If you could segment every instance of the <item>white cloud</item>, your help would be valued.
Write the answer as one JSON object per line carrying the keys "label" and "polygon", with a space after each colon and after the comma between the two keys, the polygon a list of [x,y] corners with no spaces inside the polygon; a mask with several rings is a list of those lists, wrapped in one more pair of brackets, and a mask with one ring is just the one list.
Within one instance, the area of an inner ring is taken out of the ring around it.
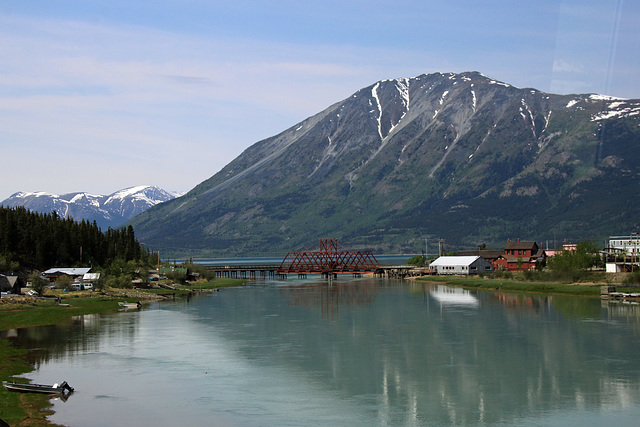
{"label": "white cloud", "polygon": [[[156,184],[186,191],[210,176],[254,142],[272,135],[337,101],[360,87],[360,81],[372,82],[367,69],[322,59],[330,58],[343,59],[328,47],[315,58],[299,46],[271,44],[249,40],[222,41],[209,40],[135,27],[108,27],[72,22],[0,16],[0,150],[9,157],[29,158],[36,174],[40,173],[40,188],[23,188],[21,181],[2,179],[0,201],[16,190],[55,190],[47,187],[57,181],[66,182],[75,164],[92,161],[91,171],[81,182],[91,187],[81,190],[97,192],[107,180],[111,191],[138,183],[140,176],[163,169],[165,180]],[[40,155],[30,155],[35,149]]]}
{"label": "white cloud", "polygon": [[[492,11],[487,15],[482,9],[462,26],[451,27],[443,18],[450,12],[449,5],[432,17],[433,5],[420,4],[421,15],[407,7],[399,16],[392,11],[373,11],[364,22],[360,8],[370,9],[369,4],[358,3],[336,20],[329,14],[318,22],[314,12],[304,16],[315,28],[297,40],[297,25],[271,37],[259,37],[283,23],[280,10],[274,10],[270,21],[257,30],[243,12],[232,14],[246,26],[236,28],[235,22],[226,23],[221,30],[186,31],[177,24],[170,30],[120,24],[109,14],[110,21],[96,18],[94,22],[0,14],[0,155],[29,161],[33,175],[0,172],[0,200],[17,190],[65,192],[69,189],[47,187],[73,181],[64,174],[77,162],[93,161],[91,173],[84,175],[81,191],[100,192],[108,184],[111,191],[138,184],[138,179],[175,190],[188,190],[210,176],[252,144],[281,131],[378,80],[399,77],[411,77],[422,73],[475,70],[518,86],[565,91],[594,82],[592,64],[601,62],[602,55],[586,58],[573,50],[574,35],[563,37],[553,62],[553,33],[536,37],[528,32],[539,27],[539,18],[511,11],[526,24],[514,45],[510,27],[483,35],[473,23],[489,16],[496,24],[501,18]],[[210,23],[200,17],[181,16],[180,22]],[[295,18],[286,5],[279,5],[290,19]],[[153,25],[151,18],[128,20]],[[38,188],[22,187],[30,182],[41,182]],[[388,27],[389,22],[405,24],[396,29]],[[627,80],[638,82],[631,68]],[[430,26],[424,26],[424,16],[433,18]],[[215,15],[218,5],[207,11]],[[365,44],[372,37],[377,43]]]}

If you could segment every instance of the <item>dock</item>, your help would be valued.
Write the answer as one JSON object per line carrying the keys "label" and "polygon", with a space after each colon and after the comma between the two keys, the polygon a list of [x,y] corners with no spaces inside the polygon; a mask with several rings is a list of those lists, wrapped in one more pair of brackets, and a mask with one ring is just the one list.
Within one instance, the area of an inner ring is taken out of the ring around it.
{"label": "dock", "polygon": [[[627,287],[615,286],[601,286],[601,298],[605,299],[624,300],[640,300],[640,292],[626,292],[623,290]],[[637,289],[637,287],[633,287],[632,289]]]}

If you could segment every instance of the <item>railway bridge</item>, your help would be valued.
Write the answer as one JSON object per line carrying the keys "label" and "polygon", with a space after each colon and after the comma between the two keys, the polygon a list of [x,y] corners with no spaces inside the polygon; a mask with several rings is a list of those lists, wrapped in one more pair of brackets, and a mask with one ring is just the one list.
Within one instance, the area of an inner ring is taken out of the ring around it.
{"label": "railway bridge", "polygon": [[277,273],[281,278],[291,274],[296,274],[300,277],[306,277],[307,274],[319,274],[329,278],[333,278],[340,274],[348,273],[358,277],[367,272],[375,273],[380,266],[377,260],[371,251],[365,251],[345,250],[338,247],[337,239],[321,239],[319,249],[288,253],[278,268]]}
{"label": "railway bridge", "polygon": [[359,277],[366,273],[379,273],[381,266],[371,251],[346,250],[339,248],[337,239],[321,239],[319,248],[297,252],[288,252],[279,265],[230,265],[222,267],[214,267],[217,277],[240,278],[244,279],[257,278],[285,278],[295,273],[300,278],[304,278],[310,274],[320,274],[324,277],[332,279],[339,274],[351,274],[355,277]]}

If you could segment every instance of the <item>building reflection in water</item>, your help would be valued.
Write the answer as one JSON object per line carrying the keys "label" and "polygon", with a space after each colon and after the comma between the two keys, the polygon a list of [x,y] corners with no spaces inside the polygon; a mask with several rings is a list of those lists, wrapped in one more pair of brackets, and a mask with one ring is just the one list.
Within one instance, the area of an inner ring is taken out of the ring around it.
{"label": "building reflection in water", "polygon": [[470,291],[460,288],[446,286],[436,285],[434,288],[429,290],[429,294],[436,300],[442,304],[449,305],[479,306],[479,301]]}

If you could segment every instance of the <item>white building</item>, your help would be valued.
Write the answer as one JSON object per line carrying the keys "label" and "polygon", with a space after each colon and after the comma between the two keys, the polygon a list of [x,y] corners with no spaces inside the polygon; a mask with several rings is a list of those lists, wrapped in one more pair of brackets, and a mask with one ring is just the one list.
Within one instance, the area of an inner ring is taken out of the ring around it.
{"label": "white building", "polygon": [[480,272],[489,272],[493,271],[493,265],[480,256],[441,256],[430,264],[430,268],[437,274],[454,274],[465,275],[476,274]]}
{"label": "white building", "polygon": [[631,233],[630,235],[622,236],[609,236],[609,250],[614,250],[622,252],[620,253],[625,253],[629,256],[640,256],[640,235],[637,233]]}
{"label": "white building", "polygon": [[51,282],[55,282],[62,276],[67,276],[71,277],[75,282],[80,281],[81,278],[91,270],[91,268],[52,268],[43,272],[43,276]]}

